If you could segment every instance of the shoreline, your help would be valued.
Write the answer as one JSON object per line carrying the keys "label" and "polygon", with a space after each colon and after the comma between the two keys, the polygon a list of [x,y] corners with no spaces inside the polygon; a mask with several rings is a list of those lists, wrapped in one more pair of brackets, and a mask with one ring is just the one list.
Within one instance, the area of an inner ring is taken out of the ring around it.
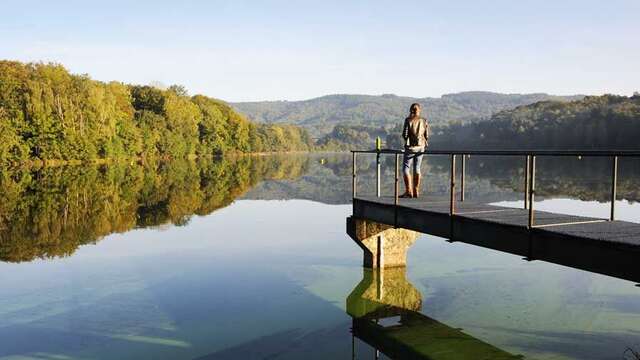
{"label": "shoreline", "polygon": [[187,160],[208,159],[219,159],[227,157],[262,157],[280,155],[300,155],[323,154],[343,154],[350,151],[320,151],[309,150],[305,151],[259,152],[244,153],[238,152],[230,152],[218,155],[196,156],[196,155],[178,158],[164,157],[157,157],[147,158],[143,157],[135,158],[113,158],[84,160],[38,159],[15,163],[11,163],[5,166],[0,165],[0,172],[4,170],[26,169],[39,168],[52,168],[64,166],[97,165],[101,165],[118,163],[143,164],[148,162],[159,161]]}

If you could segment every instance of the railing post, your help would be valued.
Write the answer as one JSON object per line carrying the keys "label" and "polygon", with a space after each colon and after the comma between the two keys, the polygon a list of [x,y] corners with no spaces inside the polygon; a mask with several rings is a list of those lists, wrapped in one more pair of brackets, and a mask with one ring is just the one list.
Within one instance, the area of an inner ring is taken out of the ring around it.
{"label": "railing post", "polygon": [[450,208],[449,215],[451,216],[455,214],[455,181],[456,177],[455,170],[456,155],[455,154],[451,154],[451,161],[450,188]]}
{"label": "railing post", "polygon": [[376,196],[379,197],[381,196],[381,169],[380,156],[380,152],[377,152],[376,157]]}
{"label": "railing post", "polygon": [[394,205],[397,206],[399,202],[399,161],[400,155],[396,153],[395,160],[395,178],[394,201]]}
{"label": "railing post", "polygon": [[354,360],[355,360],[355,338],[353,326],[352,326],[351,330],[352,336],[352,355],[351,359]]}
{"label": "railing post", "polygon": [[532,229],[534,225],[534,210],[535,188],[535,183],[536,161],[536,157],[530,155],[531,158],[530,163],[530,171],[529,194],[529,205],[528,228]]}
{"label": "railing post", "polygon": [[525,164],[524,185],[524,209],[528,209],[529,201],[529,191],[530,175],[530,171],[531,155],[527,155],[526,158]]}
{"label": "railing post", "polygon": [[613,158],[612,165],[612,173],[611,196],[611,204],[610,217],[610,221],[614,221],[615,219],[615,204],[617,196],[617,183],[618,161],[618,156],[614,156]]}
{"label": "railing post", "polygon": [[352,174],[352,198],[356,199],[357,189],[357,181],[356,162],[356,157],[357,153],[353,151],[353,155]]}
{"label": "railing post", "polygon": [[465,188],[466,160],[466,155],[462,154],[461,162],[460,189],[461,193],[460,194],[460,201],[464,203],[465,197]]}

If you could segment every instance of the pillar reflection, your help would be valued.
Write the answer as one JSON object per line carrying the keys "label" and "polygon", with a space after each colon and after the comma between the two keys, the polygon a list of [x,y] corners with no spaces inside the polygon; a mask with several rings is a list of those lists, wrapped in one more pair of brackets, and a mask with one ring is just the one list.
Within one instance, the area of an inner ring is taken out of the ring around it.
{"label": "pillar reflection", "polygon": [[465,359],[521,359],[522,355],[513,355],[462,332],[460,329],[452,328],[421,313],[422,307],[422,298],[420,292],[406,279],[406,267],[363,269],[363,277],[347,298],[346,303],[347,312],[352,318],[352,330],[353,336],[373,347],[376,355],[378,351],[393,359],[440,359],[444,360]]}

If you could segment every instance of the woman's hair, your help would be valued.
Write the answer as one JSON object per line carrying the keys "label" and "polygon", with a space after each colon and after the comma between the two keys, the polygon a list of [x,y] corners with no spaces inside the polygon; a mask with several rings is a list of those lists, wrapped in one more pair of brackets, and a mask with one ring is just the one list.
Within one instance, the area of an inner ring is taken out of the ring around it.
{"label": "woman's hair", "polygon": [[421,108],[421,105],[418,103],[414,103],[410,105],[410,109],[411,111],[414,107]]}

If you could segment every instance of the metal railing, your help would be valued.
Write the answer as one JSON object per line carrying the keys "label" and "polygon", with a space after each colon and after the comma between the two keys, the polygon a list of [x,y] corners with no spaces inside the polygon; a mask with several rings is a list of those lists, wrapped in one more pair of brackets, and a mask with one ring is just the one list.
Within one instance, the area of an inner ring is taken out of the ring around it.
{"label": "metal railing", "polygon": [[[633,157],[640,158],[640,151],[630,150],[613,150],[609,151],[599,150],[534,150],[530,151],[502,150],[428,150],[416,154],[429,155],[450,155],[450,163],[449,216],[456,215],[456,157],[461,155],[460,190],[460,202],[465,202],[465,183],[466,159],[472,155],[477,156],[499,156],[524,157],[524,209],[528,211],[528,217],[527,228],[531,228],[592,222],[615,221],[615,204],[617,196],[618,158],[623,157]],[[536,157],[607,157],[611,159],[612,168],[611,185],[611,202],[609,219],[590,220],[577,222],[539,225],[535,226],[535,214],[534,205],[536,190]],[[352,173],[353,181],[353,199],[357,197],[357,154],[376,154],[376,196],[381,197],[381,155],[395,155],[395,172],[394,205],[399,206],[399,176],[400,158],[405,152],[400,150],[380,149],[382,150],[351,150],[353,158],[353,169]]]}

